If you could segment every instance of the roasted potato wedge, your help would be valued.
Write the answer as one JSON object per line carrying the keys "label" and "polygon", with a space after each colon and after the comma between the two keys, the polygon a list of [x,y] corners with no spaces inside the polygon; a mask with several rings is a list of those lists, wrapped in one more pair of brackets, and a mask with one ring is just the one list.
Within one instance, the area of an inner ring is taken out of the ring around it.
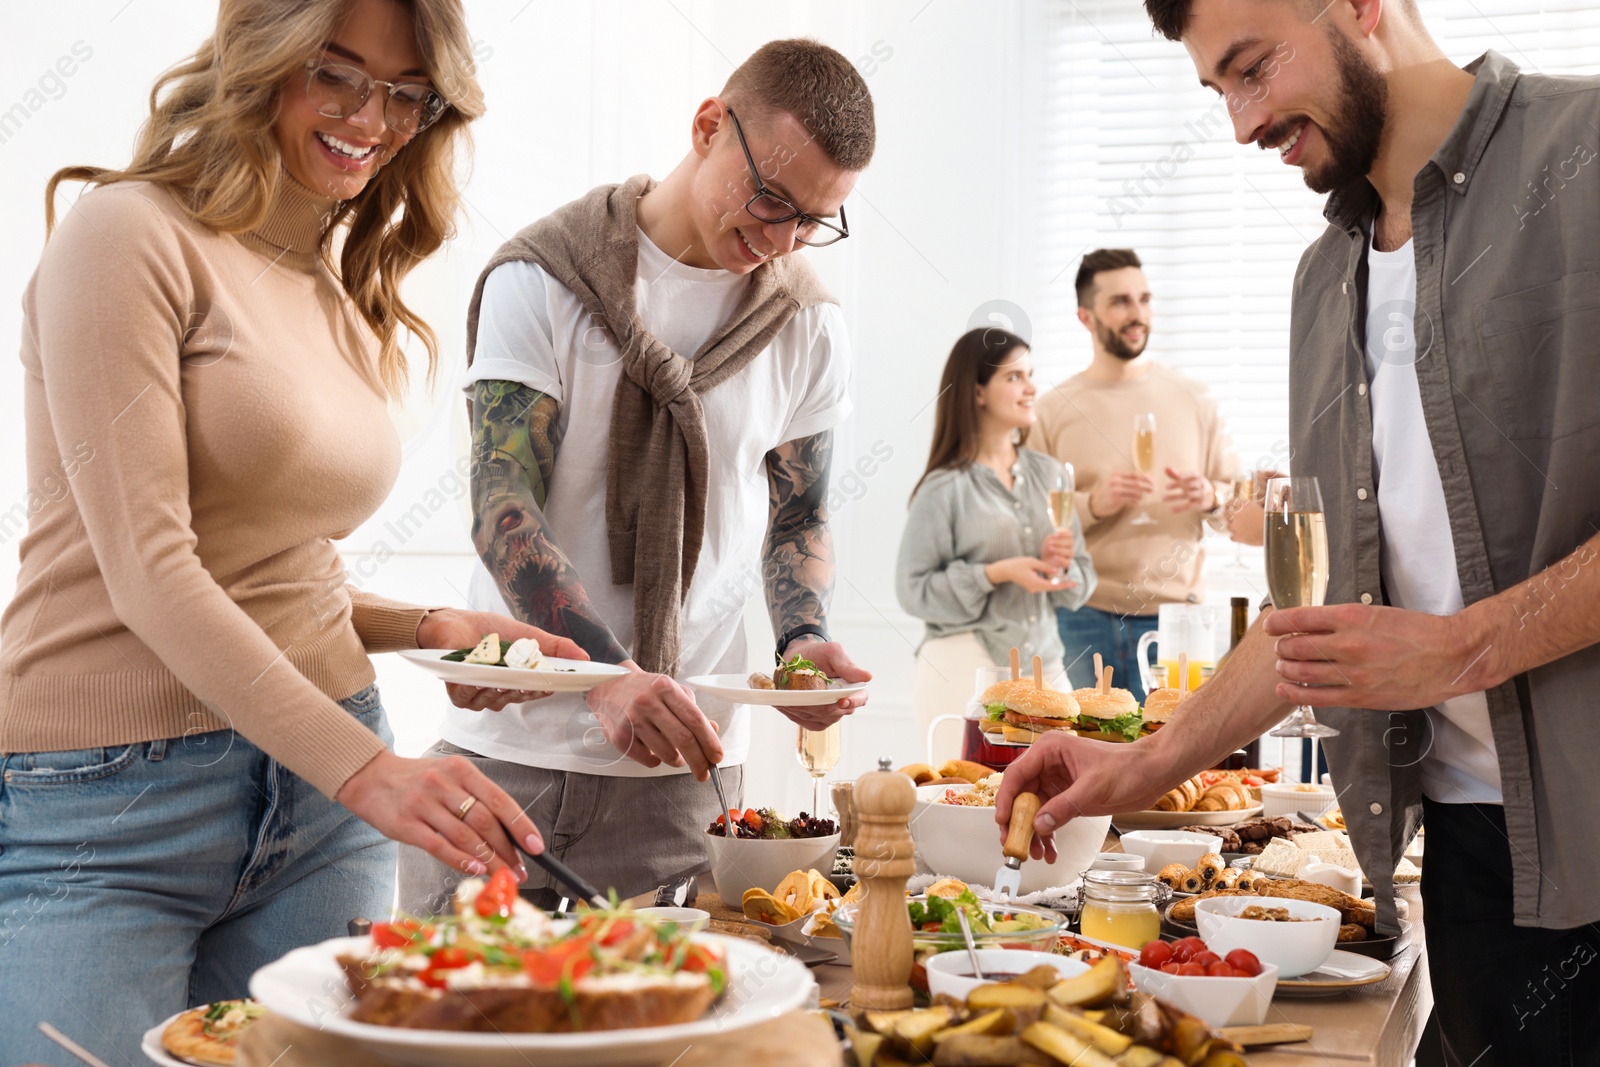
{"label": "roasted potato wedge", "polygon": [[846,1036],[849,1040],[854,1054],[856,1067],[873,1067],[877,1054],[886,1039],[880,1034],[847,1025],[844,1028]]}
{"label": "roasted potato wedge", "polygon": [[935,1047],[932,1062],[937,1067],[1047,1067],[1054,1061],[1014,1036],[1003,1036],[964,1034],[939,1042]]}
{"label": "roasted potato wedge", "polygon": [[1061,980],[1060,971],[1050,965],[1039,965],[1013,979],[1014,983],[1028,986],[1042,990],[1047,990]]}
{"label": "roasted potato wedge", "polygon": [[1111,1002],[1126,989],[1127,976],[1120,957],[1110,954],[1093,965],[1089,971],[1069,979],[1065,979],[1052,985],[1047,992],[1048,999],[1057,1006],[1087,1008],[1103,1007]]}
{"label": "roasted potato wedge", "polygon": [[1118,1067],[1112,1059],[1089,1043],[1068,1032],[1044,1022],[1036,1022],[1025,1029],[1020,1036],[1025,1043],[1053,1058],[1073,1067]]}
{"label": "roasted potato wedge", "polygon": [[936,1006],[923,1010],[909,1010],[889,1012],[866,1012],[866,1021],[873,1030],[885,1037],[894,1049],[913,1052],[923,1056],[932,1049],[934,1034],[948,1027],[955,1015],[949,1007]]}
{"label": "roasted potato wedge", "polygon": [[1014,1027],[1013,1017],[1007,1009],[993,1009],[935,1034],[933,1040],[936,1046],[955,1037],[969,1035],[977,1035],[982,1036],[1009,1033]]}
{"label": "roasted potato wedge", "polygon": [[1116,1056],[1126,1051],[1133,1043],[1132,1039],[1107,1027],[1052,1004],[1046,1008],[1043,1021],[1090,1043],[1098,1050],[1112,1056]]}
{"label": "roasted potato wedge", "polygon": [[1044,991],[1036,987],[1013,982],[982,984],[968,993],[967,1005],[974,1010],[985,1011],[994,1009],[1043,1008],[1048,1002]]}

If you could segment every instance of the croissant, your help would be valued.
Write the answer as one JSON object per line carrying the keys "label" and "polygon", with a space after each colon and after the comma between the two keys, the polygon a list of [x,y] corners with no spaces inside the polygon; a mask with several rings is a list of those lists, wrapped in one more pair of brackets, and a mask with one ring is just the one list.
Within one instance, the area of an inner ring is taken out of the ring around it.
{"label": "croissant", "polygon": [[1200,797],[1201,790],[1198,777],[1189,779],[1170,790],[1156,803],[1155,810],[1181,812],[1193,810]]}
{"label": "croissant", "polygon": [[1172,863],[1163,867],[1157,875],[1157,879],[1174,889],[1180,889],[1189,869],[1180,863]]}

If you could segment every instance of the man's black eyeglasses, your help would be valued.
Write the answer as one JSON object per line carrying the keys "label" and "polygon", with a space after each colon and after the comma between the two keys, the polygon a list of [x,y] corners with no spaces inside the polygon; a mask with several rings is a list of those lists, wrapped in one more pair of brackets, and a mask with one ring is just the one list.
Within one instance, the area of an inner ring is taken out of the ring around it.
{"label": "man's black eyeglasses", "polygon": [[848,224],[842,204],[839,213],[838,224],[808,214],[769,189],[762,179],[742,130],[742,126],[730,107],[727,111],[733,123],[737,138],[744,153],[756,192],[745,204],[745,209],[755,218],[768,224],[779,224],[799,219],[794,238],[797,242],[812,247],[826,247],[849,236]]}

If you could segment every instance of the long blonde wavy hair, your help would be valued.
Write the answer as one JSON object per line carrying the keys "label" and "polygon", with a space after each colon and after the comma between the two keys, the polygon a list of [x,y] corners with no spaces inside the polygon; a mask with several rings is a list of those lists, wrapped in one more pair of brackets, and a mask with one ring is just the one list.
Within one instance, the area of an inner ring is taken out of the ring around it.
{"label": "long blonde wavy hair", "polygon": [[[160,75],[150,94],[150,117],[140,129],[132,162],[123,170],[76,165],[56,171],[46,188],[46,230],[54,229],[56,189],[65,180],[99,185],[139,179],[167,187],[196,221],[222,234],[250,231],[264,222],[285,173],[274,131],[282,88],[331,35],[348,0],[221,0],[215,33],[191,57]],[[402,395],[409,375],[398,335],[401,325],[426,345],[430,386],[440,363],[435,332],[400,299],[403,278],[452,236],[460,195],[455,173],[456,155],[471,144],[467,124],[485,111],[460,0],[401,0],[413,13],[417,47],[432,86],[450,103],[438,119],[393,155],[356,197],[338,204],[322,240],[322,254],[380,343],[379,373],[391,396]],[[333,234],[340,225],[349,226],[337,264],[333,263]]]}

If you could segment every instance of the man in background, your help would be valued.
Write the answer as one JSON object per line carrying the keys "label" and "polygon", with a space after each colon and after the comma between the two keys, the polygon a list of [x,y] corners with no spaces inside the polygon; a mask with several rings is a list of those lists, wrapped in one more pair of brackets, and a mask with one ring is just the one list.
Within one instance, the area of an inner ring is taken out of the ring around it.
{"label": "man in background", "polygon": [[[1135,651],[1141,635],[1156,628],[1158,608],[1162,603],[1199,604],[1204,596],[1202,539],[1207,522],[1221,530],[1220,508],[1238,464],[1221,417],[1202,385],[1146,357],[1151,321],[1151,293],[1138,255],[1131,249],[1099,249],[1084,256],[1075,280],[1079,319],[1093,340],[1092,364],[1045,394],[1038,402],[1038,423],[1029,443],[1075,466],[1078,512],[1100,581],[1084,608],[1057,612],[1069,678],[1076,688],[1094,684],[1092,657],[1097,651],[1115,671],[1114,682],[1144,699]],[[1141,472],[1135,450],[1135,421],[1145,414],[1154,418],[1153,461]]]}

